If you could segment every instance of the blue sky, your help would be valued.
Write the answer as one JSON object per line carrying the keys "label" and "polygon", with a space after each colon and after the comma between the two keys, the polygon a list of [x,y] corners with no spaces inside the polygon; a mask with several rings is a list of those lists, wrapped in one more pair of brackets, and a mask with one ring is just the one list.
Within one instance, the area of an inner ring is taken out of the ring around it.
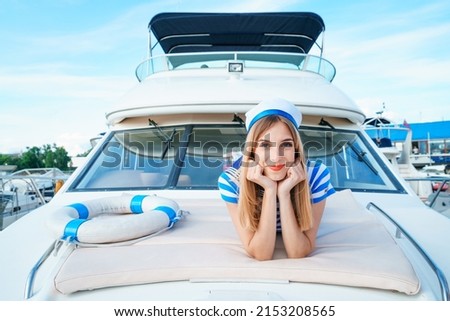
{"label": "blue sky", "polygon": [[11,153],[23,151],[28,147],[54,143],[67,149],[71,156],[89,149],[89,139],[106,130],[104,115],[117,100],[138,82],[134,77],[134,68],[147,56],[147,23],[156,13],[172,11],[232,12],[290,11],[312,11],[322,16],[326,26],[324,56],[337,67],[337,75],[333,82],[345,92],[371,117],[385,104],[386,116],[397,122],[437,121],[450,120],[450,2],[433,0],[394,1],[390,0],[346,1],[317,0],[291,1],[255,0],[202,1],[162,0],[0,0],[0,147],[0,153]]}

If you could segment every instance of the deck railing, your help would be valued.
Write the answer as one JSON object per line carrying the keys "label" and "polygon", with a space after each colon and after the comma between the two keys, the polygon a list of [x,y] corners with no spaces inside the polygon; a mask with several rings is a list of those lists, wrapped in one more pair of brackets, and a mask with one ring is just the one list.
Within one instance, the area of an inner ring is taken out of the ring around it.
{"label": "deck railing", "polygon": [[256,68],[279,69],[305,71],[316,73],[322,76],[330,82],[334,79],[336,72],[334,65],[324,58],[317,56],[305,54],[297,54],[270,52],[215,52],[211,53],[166,54],[152,57],[139,64],[135,72],[137,79],[141,82],[149,76],[158,72],[185,69],[220,68],[227,68],[230,61],[238,61],[243,63],[245,69]]}
{"label": "deck railing", "polygon": [[448,283],[445,274],[440,269],[434,262],[426,252],[415,240],[412,236],[408,233],[387,213],[373,202],[369,202],[366,207],[369,211],[373,207],[395,226],[396,230],[395,238],[399,239],[403,236],[409,241],[422,257],[434,273],[436,277],[439,284],[440,290],[440,296],[442,301],[450,301],[450,291]]}

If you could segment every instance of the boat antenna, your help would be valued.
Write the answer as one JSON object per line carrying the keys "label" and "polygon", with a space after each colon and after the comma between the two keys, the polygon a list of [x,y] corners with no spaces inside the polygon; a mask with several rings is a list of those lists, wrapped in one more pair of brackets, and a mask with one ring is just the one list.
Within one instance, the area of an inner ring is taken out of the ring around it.
{"label": "boat antenna", "polygon": [[[382,127],[383,124],[382,115],[384,113],[385,109],[385,102],[383,102],[382,105],[382,110],[376,112],[377,116],[377,118],[375,120],[374,126],[377,127]],[[379,136],[382,136],[380,135],[382,134],[378,133]]]}
{"label": "boat antenna", "polygon": [[382,105],[382,110],[381,110],[375,113],[380,116],[377,117],[381,117],[385,110],[385,102],[383,102]]}

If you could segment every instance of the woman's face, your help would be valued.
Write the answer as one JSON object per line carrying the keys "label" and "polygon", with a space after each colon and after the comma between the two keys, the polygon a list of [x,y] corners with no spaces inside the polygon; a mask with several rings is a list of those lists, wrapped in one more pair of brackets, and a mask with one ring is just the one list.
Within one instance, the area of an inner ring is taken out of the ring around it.
{"label": "woman's face", "polygon": [[279,181],[284,179],[290,166],[292,166],[295,160],[295,150],[294,139],[287,125],[282,122],[276,122],[273,126],[268,129],[259,136],[256,141],[255,154],[255,159],[263,168],[264,175],[275,181]]}

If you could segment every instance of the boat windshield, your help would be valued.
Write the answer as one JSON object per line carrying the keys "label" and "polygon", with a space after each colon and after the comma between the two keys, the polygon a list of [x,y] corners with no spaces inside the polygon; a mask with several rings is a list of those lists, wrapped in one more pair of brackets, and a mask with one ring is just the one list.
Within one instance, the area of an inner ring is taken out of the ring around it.
{"label": "boat windshield", "polygon": [[[69,191],[95,191],[173,189],[217,189],[217,180],[220,174],[242,156],[246,134],[245,128],[237,125],[190,125],[186,126],[137,129],[111,132],[82,172],[69,188]],[[300,132],[307,158],[312,161],[321,161],[330,169],[332,184],[337,190],[348,189],[355,191],[401,193],[405,192],[397,180],[385,166],[363,135],[357,131],[310,127],[303,127]]]}

